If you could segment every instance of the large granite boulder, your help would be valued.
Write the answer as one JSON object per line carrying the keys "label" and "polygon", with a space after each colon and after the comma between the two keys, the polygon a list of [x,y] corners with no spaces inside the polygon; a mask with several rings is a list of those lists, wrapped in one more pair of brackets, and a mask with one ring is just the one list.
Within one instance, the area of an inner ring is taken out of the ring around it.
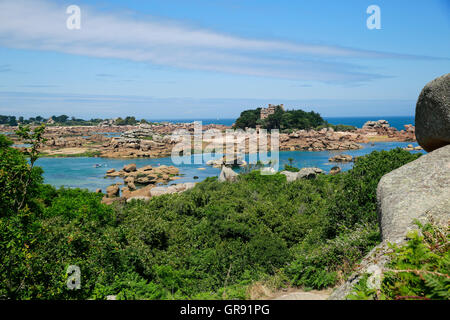
{"label": "large granite boulder", "polygon": [[358,266],[356,270],[343,285],[339,286],[330,296],[329,300],[343,300],[353,291],[355,286],[364,274],[369,274],[374,283],[374,289],[379,287],[382,272],[389,261],[389,255],[390,249],[388,243],[396,243],[402,246],[406,241],[406,236],[409,231],[418,227],[413,222],[417,220],[423,223],[434,221],[434,223],[447,225],[450,218],[450,144],[425,155],[383,176],[378,185],[377,193],[378,209],[382,239],[381,243],[368,253]]}
{"label": "large granite boulder", "polygon": [[435,221],[448,221],[450,217],[450,144],[425,155],[416,160],[405,165],[383,176],[378,185],[377,194],[378,210],[380,227],[382,236],[382,240],[395,241],[402,240],[410,229],[414,227],[414,220],[426,220],[427,215],[431,215]]}
{"label": "large granite boulder", "polygon": [[450,144],[450,74],[446,74],[428,83],[421,92],[416,105],[415,124],[415,132],[418,143],[428,152],[444,146]]}

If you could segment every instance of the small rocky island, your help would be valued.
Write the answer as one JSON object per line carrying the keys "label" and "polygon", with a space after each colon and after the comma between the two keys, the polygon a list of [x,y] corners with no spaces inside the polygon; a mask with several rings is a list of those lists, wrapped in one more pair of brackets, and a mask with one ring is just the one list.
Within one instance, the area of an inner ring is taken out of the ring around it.
{"label": "small rocky island", "polygon": [[[106,194],[101,202],[108,204],[136,200],[142,200],[147,201],[153,196],[181,192],[190,189],[196,185],[193,183],[185,183],[168,186],[162,186],[167,184],[171,181],[179,179],[179,169],[173,166],[167,166],[163,165],[158,167],[153,167],[149,165],[140,168],[136,168],[136,164],[130,164],[124,166],[122,170],[118,171],[111,169],[106,172],[105,178],[115,178],[119,177],[123,179],[123,183],[116,183],[110,186],[106,190]],[[102,190],[99,189],[96,191],[101,194]],[[124,187],[120,188],[121,185],[125,185]]]}

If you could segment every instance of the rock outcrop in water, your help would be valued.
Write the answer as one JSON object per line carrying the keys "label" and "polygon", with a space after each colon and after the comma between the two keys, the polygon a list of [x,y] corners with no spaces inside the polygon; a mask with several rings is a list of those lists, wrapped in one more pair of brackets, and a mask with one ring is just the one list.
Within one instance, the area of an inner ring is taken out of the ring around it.
{"label": "rock outcrop in water", "polygon": [[[106,189],[107,195],[102,199],[103,203],[111,204],[113,202],[135,199],[147,200],[152,196],[151,191],[156,185],[161,183],[166,184],[171,181],[178,179],[179,169],[173,166],[167,166],[163,165],[158,167],[153,167],[149,165],[140,168],[136,168],[136,164],[130,164],[124,166],[122,170],[118,171],[111,169],[106,172],[106,177],[120,177],[124,179],[125,187],[121,188],[122,196],[120,196],[119,184],[114,184]],[[178,186],[174,189],[178,192],[191,186],[184,183],[182,186]],[[168,191],[165,193],[170,193],[170,187],[164,187]]]}
{"label": "rock outcrop in water", "polygon": [[446,74],[428,83],[421,92],[416,105],[416,134],[418,143],[428,152],[435,150],[448,144],[450,144],[450,74]]}
{"label": "rock outcrop in water", "polygon": [[385,128],[389,128],[390,126],[390,124],[385,120],[379,120],[375,121],[368,121],[363,125],[362,129],[374,129]]}
{"label": "rock outcrop in water", "polygon": [[329,162],[351,162],[353,161],[353,157],[350,155],[340,154],[329,158]]}

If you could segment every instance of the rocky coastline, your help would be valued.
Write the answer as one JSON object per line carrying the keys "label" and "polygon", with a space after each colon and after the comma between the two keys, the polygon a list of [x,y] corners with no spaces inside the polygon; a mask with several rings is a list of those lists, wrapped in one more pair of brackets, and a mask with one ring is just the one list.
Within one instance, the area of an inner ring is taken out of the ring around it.
{"label": "rocky coastline", "polygon": [[[45,136],[47,140],[40,150],[44,157],[67,156],[89,156],[111,158],[158,158],[170,156],[173,146],[178,142],[172,138],[172,134],[178,130],[184,130],[189,133],[194,133],[194,123],[159,123],[157,124],[143,124],[136,126],[127,126],[67,127],[51,126],[46,128]],[[309,151],[354,150],[362,148],[361,144],[365,143],[385,141],[416,141],[415,134],[415,126],[408,124],[402,131],[390,126],[386,119],[377,121],[369,121],[361,128],[350,131],[336,131],[331,128],[324,128],[320,130],[298,130],[287,133],[279,133],[279,146],[281,151]],[[232,128],[223,125],[209,124],[202,127],[204,132],[211,129],[217,130],[223,133]],[[235,138],[241,141],[246,139],[244,131],[236,131]],[[204,139],[205,146],[214,140]],[[248,146],[246,142],[245,151],[248,152]],[[8,127],[9,132],[15,129]],[[21,142],[15,141],[20,146]],[[10,137],[14,140],[14,134]],[[6,130],[4,126],[1,130]]]}

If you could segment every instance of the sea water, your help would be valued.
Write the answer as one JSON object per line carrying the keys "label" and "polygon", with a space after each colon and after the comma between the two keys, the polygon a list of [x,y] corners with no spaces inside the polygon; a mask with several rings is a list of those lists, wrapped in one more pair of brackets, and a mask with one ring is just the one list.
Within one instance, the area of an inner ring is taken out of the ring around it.
{"label": "sea water", "polygon": [[[93,191],[99,188],[105,191],[106,187],[116,182],[123,182],[122,178],[105,178],[106,171],[112,169],[121,170],[125,164],[135,163],[138,168],[148,165],[154,166],[167,165],[174,165],[170,157],[154,159],[119,159],[84,157],[74,157],[72,158],[41,158],[35,164],[43,168],[45,182],[56,187],[83,188]],[[352,167],[352,163],[334,163],[327,161],[331,157],[341,153],[352,155],[353,157],[364,155],[376,150],[389,150],[398,147],[405,148],[409,143],[416,147],[418,143],[404,142],[375,142],[377,143],[362,144],[364,148],[357,150],[335,151],[283,151],[279,152],[279,160],[278,164],[281,172],[285,164],[290,164],[289,158],[292,158],[292,165],[299,168],[306,167],[318,167],[328,172],[334,166],[338,166],[344,171],[348,170]],[[201,181],[208,177],[219,175],[220,169],[209,166],[205,164],[195,164],[175,164],[180,169],[181,179],[173,181],[169,183],[197,182]]]}

